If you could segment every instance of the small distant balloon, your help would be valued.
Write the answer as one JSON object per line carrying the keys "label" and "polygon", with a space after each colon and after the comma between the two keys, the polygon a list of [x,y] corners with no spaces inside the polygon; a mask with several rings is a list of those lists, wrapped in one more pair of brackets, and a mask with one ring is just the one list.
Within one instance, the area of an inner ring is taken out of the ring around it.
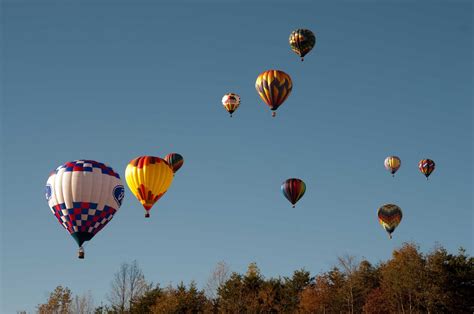
{"label": "small distant balloon", "polygon": [[294,208],[296,203],[302,198],[305,193],[306,189],[306,185],[305,184],[301,179],[295,178],[290,178],[285,181],[281,186],[281,190],[283,194],[293,206],[292,207]]}
{"label": "small distant balloon", "polygon": [[304,56],[310,52],[314,47],[316,42],[316,38],[314,34],[311,30],[305,29],[297,29],[290,34],[289,39],[289,43],[292,50],[301,57],[301,61],[304,61]]}
{"label": "small distant balloon", "polygon": [[176,153],[171,153],[167,155],[166,155],[164,159],[171,167],[174,173],[175,173],[182,167],[184,163],[184,159],[183,158],[180,154]]}
{"label": "small distant balloon", "polygon": [[222,99],[222,103],[225,109],[229,112],[231,118],[232,116],[232,115],[239,106],[240,104],[240,96],[234,93],[227,93],[229,94],[225,94]]}
{"label": "small distant balloon", "polygon": [[423,159],[419,161],[418,166],[419,169],[421,173],[425,175],[426,179],[428,179],[428,178],[435,169],[435,163],[433,160],[429,159]]}
{"label": "small distant balloon", "polygon": [[288,97],[292,90],[292,81],[289,75],[282,71],[278,70],[269,70],[260,74],[257,78],[255,86],[258,93],[261,98],[268,106],[272,111],[272,116],[275,117],[276,111],[283,103]]}
{"label": "small distant balloon", "polygon": [[401,165],[401,161],[399,157],[395,156],[390,156],[385,159],[384,164],[385,168],[392,174],[393,177],[396,172],[397,172]]}
{"label": "small distant balloon", "polygon": [[396,205],[392,204],[385,204],[379,208],[377,213],[378,215],[379,222],[389,235],[390,239],[392,238],[392,234],[397,227],[400,223],[403,215],[400,207]]}

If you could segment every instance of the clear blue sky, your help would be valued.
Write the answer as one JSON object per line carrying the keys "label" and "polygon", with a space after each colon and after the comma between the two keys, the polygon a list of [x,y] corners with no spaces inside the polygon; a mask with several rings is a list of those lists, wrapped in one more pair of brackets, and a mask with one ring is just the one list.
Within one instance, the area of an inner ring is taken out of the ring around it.
{"label": "clear blue sky", "polygon": [[[104,300],[114,273],[121,263],[137,259],[148,280],[165,284],[195,280],[202,287],[215,263],[224,259],[234,271],[244,272],[249,262],[256,261],[265,276],[289,275],[302,266],[314,273],[326,270],[337,261],[335,256],[350,253],[374,262],[389,258],[392,250],[406,241],[415,241],[426,251],[438,242],[455,253],[460,245],[472,252],[473,237],[472,166],[472,36],[472,5],[468,2],[344,2],[217,2],[159,4],[152,1],[41,1],[5,0],[1,8],[2,37],[1,252],[1,312],[32,311],[59,283],[79,294],[91,290],[96,301]],[[106,162],[122,175],[129,160],[144,154],[163,156],[170,152],[179,152],[186,160],[166,196],[151,210],[152,218],[145,221],[143,209],[127,188],[123,205],[110,224],[86,246],[86,260],[76,259],[76,244],[51,213],[43,194],[48,173],[66,161],[84,158]],[[293,77],[294,90],[273,120],[253,87],[258,73],[271,68],[281,69]],[[311,28],[317,35],[317,45],[302,64],[288,46],[288,37],[293,28]],[[404,218],[391,241],[377,221],[376,210],[380,205],[392,202],[404,209]],[[287,177],[299,177],[307,183],[307,193],[294,210],[280,192],[280,185]],[[220,103],[226,92],[239,93],[243,103],[231,120]],[[402,166],[394,180],[383,167],[384,157],[393,154],[402,158]],[[424,157],[436,160],[437,168],[427,183],[416,164]]]}

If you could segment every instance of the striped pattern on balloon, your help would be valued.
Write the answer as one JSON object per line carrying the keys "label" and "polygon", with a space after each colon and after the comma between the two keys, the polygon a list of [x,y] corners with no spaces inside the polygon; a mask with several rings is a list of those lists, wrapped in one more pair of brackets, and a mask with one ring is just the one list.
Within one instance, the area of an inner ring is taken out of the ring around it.
{"label": "striped pattern on balloon", "polygon": [[399,157],[395,156],[388,156],[384,161],[384,165],[387,170],[392,174],[392,177],[394,177],[394,174],[397,172],[401,165],[401,161]]}
{"label": "striped pattern on balloon", "polygon": [[305,184],[301,179],[295,178],[290,178],[285,181],[281,186],[281,190],[283,194],[290,202],[293,206],[291,207],[295,208],[295,204],[302,198],[305,193],[306,189],[306,185]]}
{"label": "striped pattern on balloon", "polygon": [[182,167],[184,163],[184,159],[183,156],[177,153],[170,153],[164,157],[164,159],[171,167],[174,173],[175,173]]}
{"label": "striped pattern on balloon", "polygon": [[379,222],[389,235],[390,240],[392,238],[392,234],[397,227],[401,221],[403,216],[402,211],[400,207],[394,204],[385,204],[378,209],[377,213]]}
{"label": "striped pattern on balloon", "polygon": [[272,111],[272,116],[275,117],[276,113],[275,111],[279,108],[288,97],[292,90],[292,81],[289,75],[282,71],[278,70],[269,70],[260,74],[257,78],[255,86],[258,93],[262,100],[269,106]]}

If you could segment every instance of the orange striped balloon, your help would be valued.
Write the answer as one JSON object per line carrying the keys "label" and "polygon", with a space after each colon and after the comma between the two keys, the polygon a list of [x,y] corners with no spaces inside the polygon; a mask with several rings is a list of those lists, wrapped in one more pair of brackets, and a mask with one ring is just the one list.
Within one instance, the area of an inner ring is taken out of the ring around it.
{"label": "orange striped balloon", "polygon": [[260,74],[257,78],[255,86],[258,93],[261,98],[270,108],[273,112],[272,113],[273,118],[276,114],[275,110],[276,111],[283,103],[288,97],[292,90],[292,81],[289,75],[282,71],[278,70],[269,70]]}

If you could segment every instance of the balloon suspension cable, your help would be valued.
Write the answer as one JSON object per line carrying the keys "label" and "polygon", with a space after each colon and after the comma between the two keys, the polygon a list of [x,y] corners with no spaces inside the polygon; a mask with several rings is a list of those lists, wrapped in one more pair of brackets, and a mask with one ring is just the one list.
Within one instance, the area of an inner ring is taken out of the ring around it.
{"label": "balloon suspension cable", "polygon": [[85,254],[84,250],[82,246],[81,245],[78,251],[78,258],[80,259],[84,259]]}
{"label": "balloon suspension cable", "polygon": [[272,117],[275,117],[276,116],[276,112],[274,110],[272,113]]}

